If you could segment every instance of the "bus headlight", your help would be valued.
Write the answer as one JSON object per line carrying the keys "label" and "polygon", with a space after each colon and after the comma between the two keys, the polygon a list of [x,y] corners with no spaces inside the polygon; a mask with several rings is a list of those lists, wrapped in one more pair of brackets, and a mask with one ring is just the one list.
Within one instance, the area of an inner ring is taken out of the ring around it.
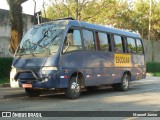
{"label": "bus headlight", "polygon": [[56,71],[57,71],[57,67],[44,66],[41,70],[41,77],[44,78],[44,77],[51,78],[51,76],[54,74],[51,72]]}
{"label": "bus headlight", "polygon": [[57,70],[57,67],[52,67],[46,66],[42,68],[42,71],[46,71]]}

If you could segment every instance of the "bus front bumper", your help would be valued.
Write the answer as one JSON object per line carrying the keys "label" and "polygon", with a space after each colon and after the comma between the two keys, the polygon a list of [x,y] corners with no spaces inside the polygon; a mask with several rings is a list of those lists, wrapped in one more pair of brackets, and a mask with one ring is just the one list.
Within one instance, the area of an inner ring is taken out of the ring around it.
{"label": "bus front bumper", "polygon": [[58,76],[59,72],[57,70],[47,71],[43,72],[45,73],[35,72],[34,72],[30,70],[22,70],[19,72],[12,70],[11,69],[10,76],[10,84],[12,88],[20,88],[18,87],[25,88],[59,88],[59,80]]}

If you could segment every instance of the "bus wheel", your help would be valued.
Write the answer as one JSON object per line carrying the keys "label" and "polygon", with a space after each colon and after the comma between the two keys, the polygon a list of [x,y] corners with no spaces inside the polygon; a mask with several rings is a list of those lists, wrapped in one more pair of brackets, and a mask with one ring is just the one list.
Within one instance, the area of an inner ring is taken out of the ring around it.
{"label": "bus wheel", "polygon": [[65,89],[65,96],[70,99],[75,99],[79,97],[81,92],[81,87],[79,78],[75,77],[72,77],[69,82],[69,85],[67,89]]}
{"label": "bus wheel", "polygon": [[33,89],[25,88],[25,90],[26,94],[30,97],[37,97],[42,93],[40,91]]}
{"label": "bus wheel", "polygon": [[127,91],[129,89],[129,85],[130,77],[128,74],[124,74],[122,78],[121,83],[113,84],[112,87],[116,90],[123,91]]}

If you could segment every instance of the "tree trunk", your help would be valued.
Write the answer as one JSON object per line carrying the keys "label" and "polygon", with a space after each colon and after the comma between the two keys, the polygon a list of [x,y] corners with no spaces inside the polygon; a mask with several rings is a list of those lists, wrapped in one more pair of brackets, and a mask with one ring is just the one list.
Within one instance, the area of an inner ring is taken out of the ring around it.
{"label": "tree trunk", "polygon": [[75,14],[76,12],[76,20],[79,20],[79,10],[78,5],[79,7],[78,3],[79,5],[78,0],[75,0],[76,8],[75,12],[76,10]]}
{"label": "tree trunk", "polygon": [[23,32],[23,26],[22,13],[22,9],[21,4],[26,1],[28,0],[7,0],[8,3],[10,8],[10,20],[12,25],[11,30],[10,46],[10,50],[11,48],[12,52],[15,52],[22,38]]}

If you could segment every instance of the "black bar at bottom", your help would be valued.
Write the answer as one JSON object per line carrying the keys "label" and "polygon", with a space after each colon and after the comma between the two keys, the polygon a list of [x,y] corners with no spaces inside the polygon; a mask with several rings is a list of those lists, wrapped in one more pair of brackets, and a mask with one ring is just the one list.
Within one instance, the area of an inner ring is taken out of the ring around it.
{"label": "black bar at bottom", "polygon": [[0,117],[160,117],[160,111],[0,111]]}

